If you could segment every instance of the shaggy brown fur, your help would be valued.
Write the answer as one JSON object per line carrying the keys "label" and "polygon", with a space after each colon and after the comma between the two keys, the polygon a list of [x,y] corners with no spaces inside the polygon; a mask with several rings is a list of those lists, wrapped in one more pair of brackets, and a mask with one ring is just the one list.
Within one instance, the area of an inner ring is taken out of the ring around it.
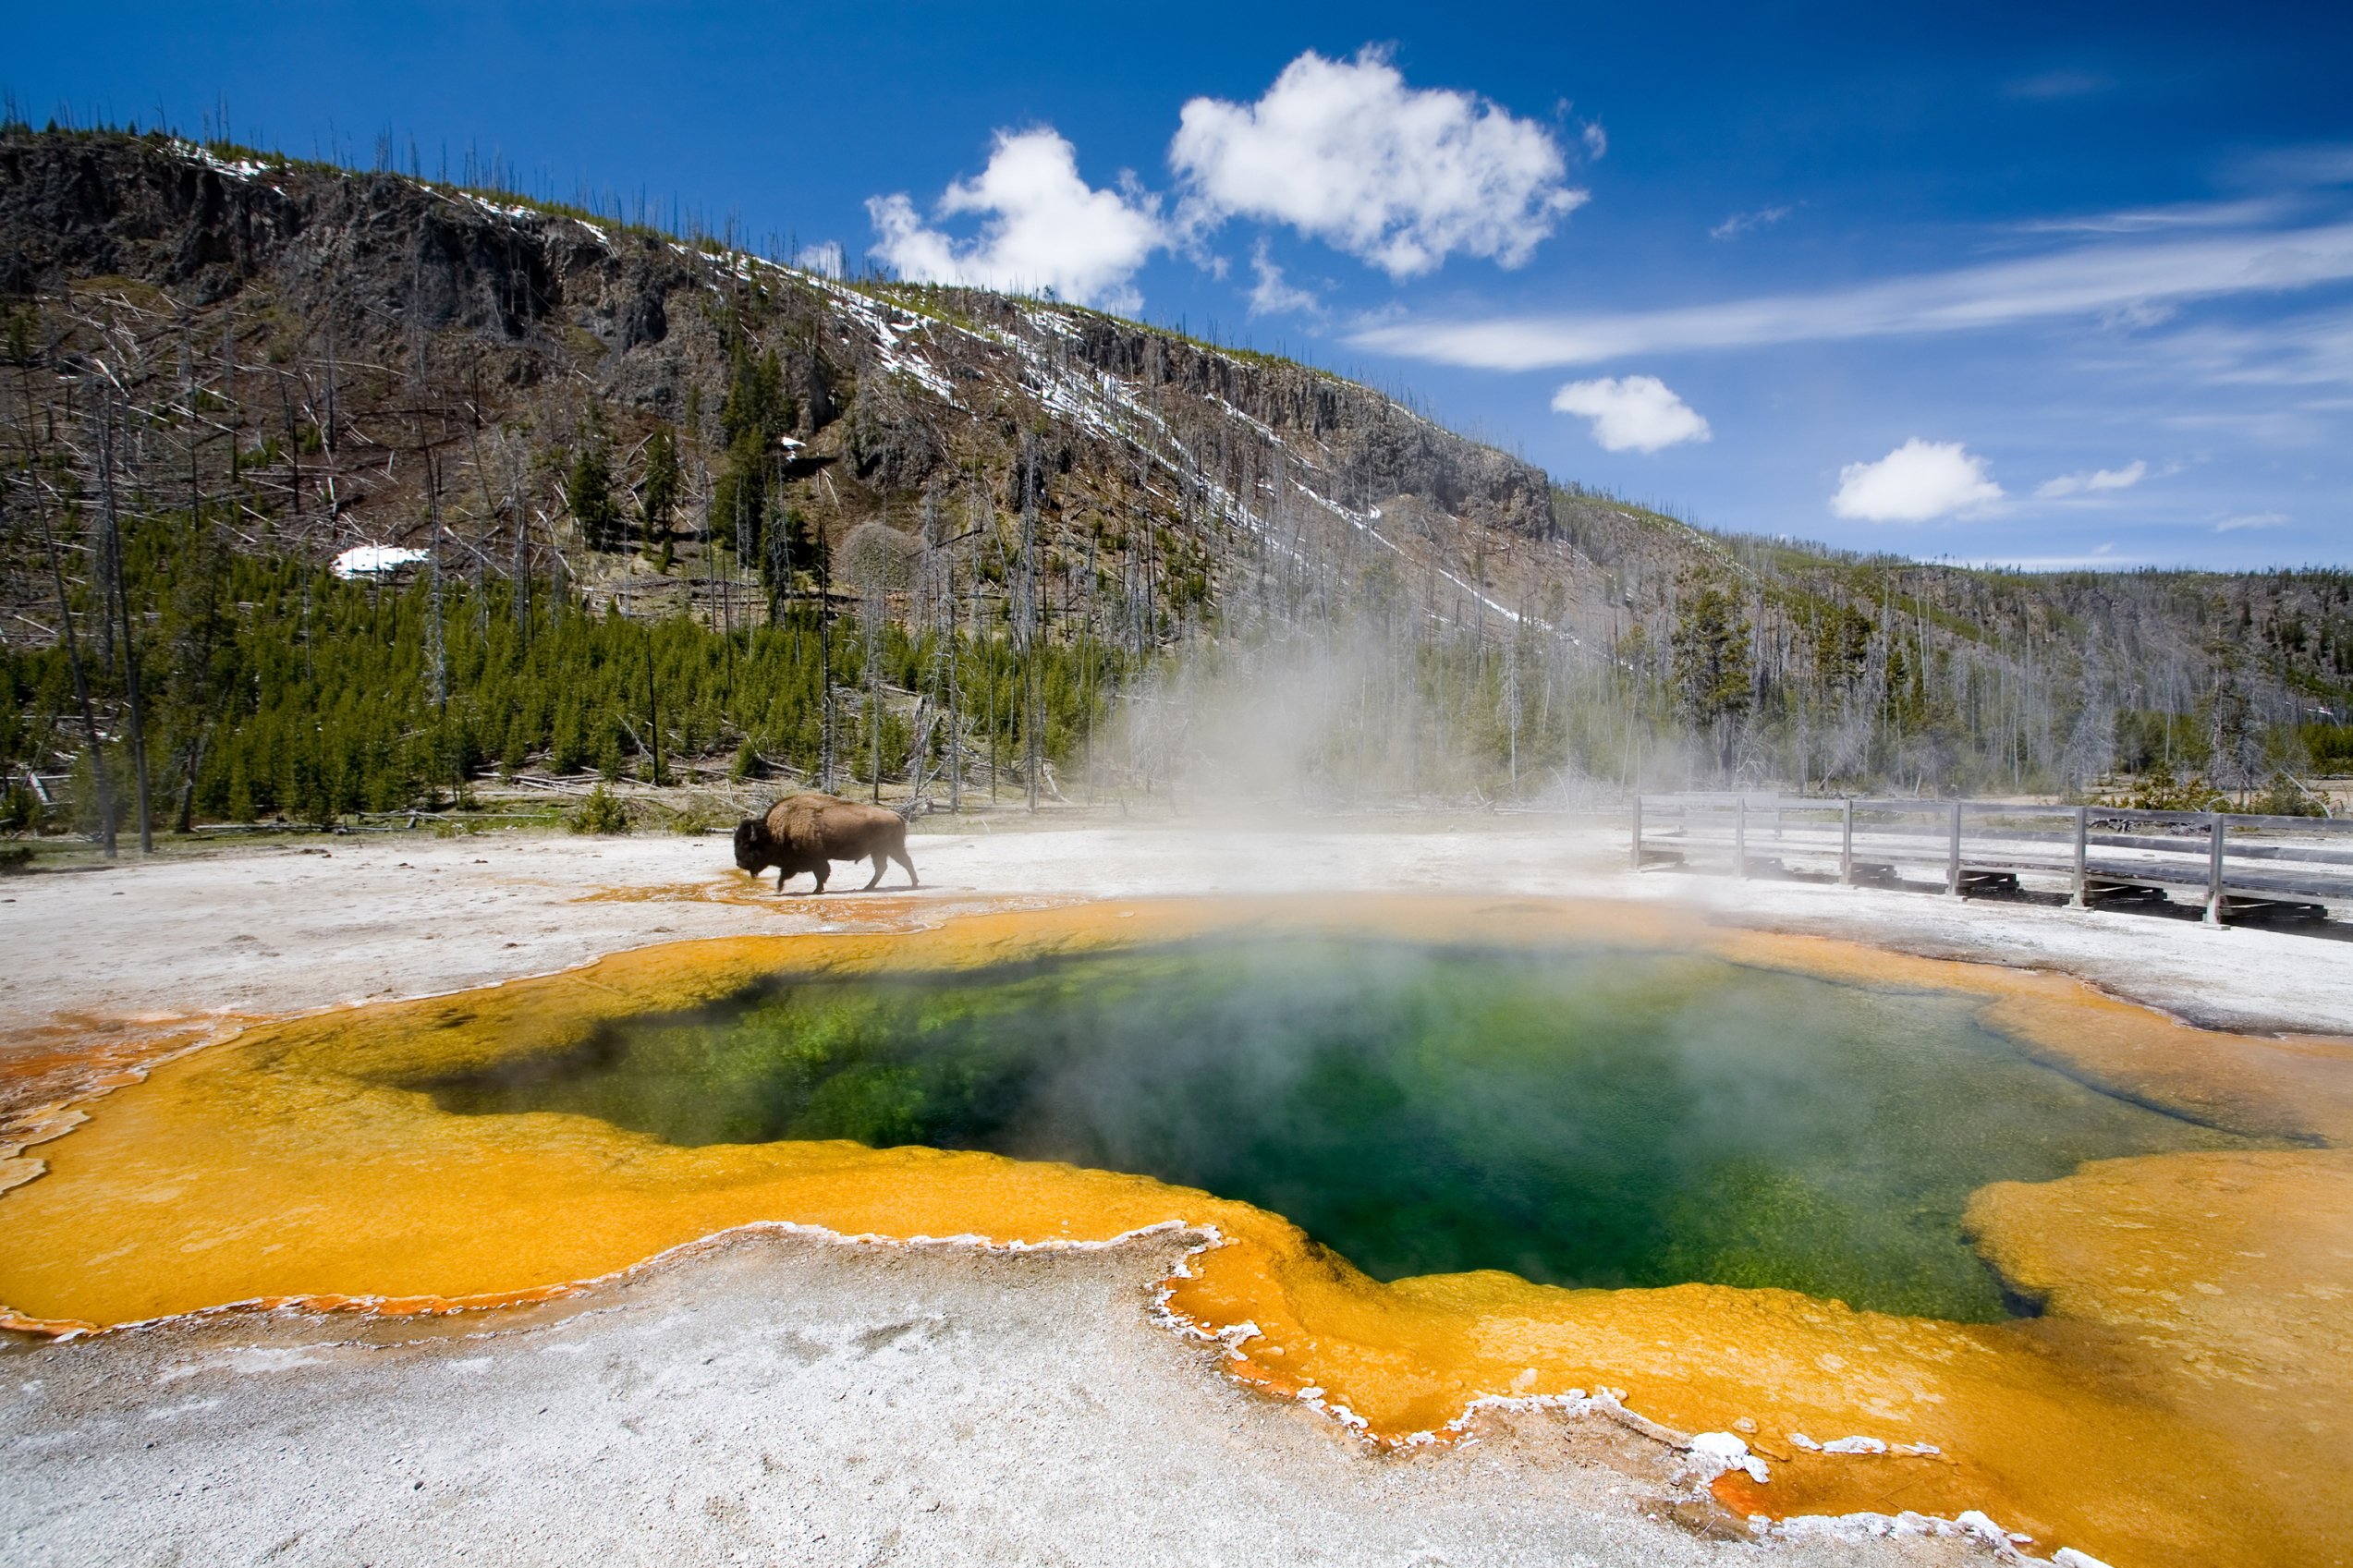
{"label": "shaggy brown fur", "polygon": [[755,876],[769,866],[779,869],[778,892],[791,876],[805,870],[814,875],[816,893],[823,892],[832,861],[871,858],[875,871],[865,889],[876,887],[892,858],[907,869],[913,887],[920,884],[906,847],[906,823],[895,810],[809,791],[776,804],[762,818],[745,819],[735,831],[735,860],[739,868]]}

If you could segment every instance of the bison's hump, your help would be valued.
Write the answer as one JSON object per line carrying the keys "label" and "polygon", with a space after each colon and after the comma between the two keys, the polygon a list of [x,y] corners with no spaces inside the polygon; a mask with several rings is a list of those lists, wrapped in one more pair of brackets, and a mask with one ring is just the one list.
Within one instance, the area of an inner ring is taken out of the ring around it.
{"label": "bison's hump", "polygon": [[903,845],[905,823],[894,810],[811,791],[797,795],[772,807],[764,820],[770,840],[798,854],[832,859],[863,858],[877,848]]}

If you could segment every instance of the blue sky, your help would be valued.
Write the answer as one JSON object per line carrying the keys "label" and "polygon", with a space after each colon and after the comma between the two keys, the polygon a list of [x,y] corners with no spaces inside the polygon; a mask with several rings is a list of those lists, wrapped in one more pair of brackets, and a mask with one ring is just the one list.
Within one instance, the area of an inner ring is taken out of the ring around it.
{"label": "blue sky", "polygon": [[543,195],[594,190],[737,223],[749,237],[891,261],[902,272],[1038,286],[1409,388],[1448,422],[1520,451],[1555,474],[1672,505],[1710,525],[1934,557],[2035,564],[2347,565],[2353,547],[2353,11],[2335,6],[599,6],[358,7],[107,6],[101,39],[85,12],[49,6],[19,18],[0,79],[23,110],[218,128],[255,144],[372,163],[381,132],[432,173],[496,153]]}

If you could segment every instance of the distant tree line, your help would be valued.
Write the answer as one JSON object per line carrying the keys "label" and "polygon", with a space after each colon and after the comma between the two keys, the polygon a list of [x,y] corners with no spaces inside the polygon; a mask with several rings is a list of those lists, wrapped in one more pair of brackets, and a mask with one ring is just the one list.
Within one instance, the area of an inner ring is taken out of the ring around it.
{"label": "distant tree line", "polygon": [[[102,831],[101,793],[118,825],[130,821],[138,761],[128,726],[131,669],[143,675],[142,739],[158,829],[276,817],[320,824],[454,802],[483,782],[521,772],[673,782],[698,767],[705,775],[851,784],[928,783],[936,794],[1016,778],[1033,723],[1043,759],[1066,759],[1131,669],[1118,650],[1042,640],[1021,652],[989,618],[952,635],[884,621],[872,638],[824,635],[816,603],[797,602],[773,621],[727,634],[682,614],[647,622],[593,611],[550,582],[444,580],[413,572],[405,586],[347,579],[295,557],[232,553],[214,528],[156,513],[122,531],[124,616],[109,614],[99,585],[68,586],[68,606],[77,626],[130,627],[1,654],[0,754],[8,769],[7,826]],[[98,766],[79,725],[75,663],[99,719]],[[953,661],[957,685],[952,727],[945,680]]]}

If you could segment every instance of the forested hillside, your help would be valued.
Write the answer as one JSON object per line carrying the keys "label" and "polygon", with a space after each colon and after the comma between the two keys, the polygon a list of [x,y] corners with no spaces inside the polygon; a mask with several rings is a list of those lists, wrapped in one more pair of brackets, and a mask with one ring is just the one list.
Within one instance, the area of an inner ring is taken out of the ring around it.
{"label": "forested hillside", "polygon": [[927,795],[941,805],[1234,787],[1337,804],[1408,798],[1575,800],[1641,784],[1779,781],[1792,787],[2195,793],[2189,783],[2295,802],[2294,771],[2353,765],[2342,715],[2353,673],[2353,575],[2013,574],[1961,570],[1720,535],[1564,481],[1329,372],[1043,299],[816,275],[723,245],[384,170],[359,173],[148,134],[0,131],[0,291],[6,291],[5,506],[6,827],[88,830],[145,792],[159,825],[281,816],[316,822],[459,800],[507,781],[734,779]]}

